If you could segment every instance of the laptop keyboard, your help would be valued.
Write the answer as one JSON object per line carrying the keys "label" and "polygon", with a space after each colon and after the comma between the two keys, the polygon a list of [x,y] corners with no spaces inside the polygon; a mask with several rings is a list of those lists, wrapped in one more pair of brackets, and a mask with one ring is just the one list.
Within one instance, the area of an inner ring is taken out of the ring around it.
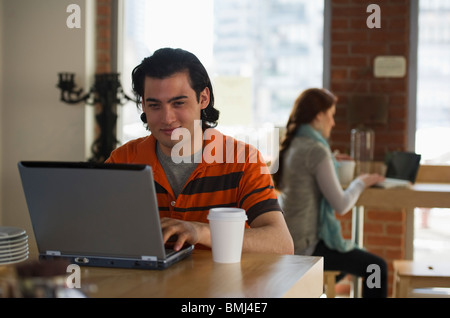
{"label": "laptop keyboard", "polygon": [[167,248],[166,246],[165,251],[166,257],[168,257],[175,253],[175,250],[171,248]]}

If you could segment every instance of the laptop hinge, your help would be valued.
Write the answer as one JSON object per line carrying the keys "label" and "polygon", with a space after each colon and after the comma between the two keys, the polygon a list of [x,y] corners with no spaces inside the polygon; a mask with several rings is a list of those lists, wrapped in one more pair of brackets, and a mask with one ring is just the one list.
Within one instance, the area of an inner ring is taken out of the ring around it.
{"label": "laptop hinge", "polygon": [[61,256],[61,252],[59,251],[46,251],[46,255],[57,256]]}
{"label": "laptop hinge", "polygon": [[141,259],[145,261],[157,261],[157,257],[153,256],[141,256]]}

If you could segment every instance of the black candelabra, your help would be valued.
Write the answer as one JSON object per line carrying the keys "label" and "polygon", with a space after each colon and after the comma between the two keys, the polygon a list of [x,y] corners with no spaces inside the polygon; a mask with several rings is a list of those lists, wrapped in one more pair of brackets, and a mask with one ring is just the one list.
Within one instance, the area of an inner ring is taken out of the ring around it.
{"label": "black candelabra", "polygon": [[123,105],[130,101],[135,101],[125,94],[120,83],[118,73],[113,73],[95,74],[95,84],[88,93],[83,94],[83,89],[77,89],[75,83],[75,73],[59,73],[59,81],[58,86],[61,90],[61,95],[60,100],[69,104],[76,104],[82,102],[92,105],[101,104],[101,111],[95,117],[100,130],[98,135],[91,148],[93,156],[89,161],[96,162],[103,162],[108,158],[110,154],[116,147],[118,143],[115,132],[117,117],[117,105]]}

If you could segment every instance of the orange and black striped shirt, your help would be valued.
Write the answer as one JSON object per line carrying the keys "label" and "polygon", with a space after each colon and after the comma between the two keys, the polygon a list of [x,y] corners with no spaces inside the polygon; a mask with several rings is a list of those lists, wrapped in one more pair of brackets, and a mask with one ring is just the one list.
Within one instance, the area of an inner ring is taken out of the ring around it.
{"label": "orange and black striped shirt", "polygon": [[236,207],[244,209],[247,214],[249,224],[261,214],[272,211],[281,211],[268,169],[258,150],[252,146],[222,134],[214,129],[207,129],[205,133],[202,161],[198,165],[187,181],[181,193],[176,198],[156,154],[156,140],[152,135],[133,140],[113,151],[106,163],[118,163],[145,164],[152,167],[155,183],[160,216],[190,221],[208,222],[207,217],[209,210],[214,207]]}

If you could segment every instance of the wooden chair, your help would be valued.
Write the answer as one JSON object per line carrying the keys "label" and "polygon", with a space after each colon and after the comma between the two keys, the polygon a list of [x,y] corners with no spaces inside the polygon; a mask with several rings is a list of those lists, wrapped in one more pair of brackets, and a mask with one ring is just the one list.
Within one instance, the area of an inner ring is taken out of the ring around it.
{"label": "wooden chair", "polygon": [[394,275],[393,298],[405,298],[410,297],[411,291],[415,288],[426,288],[439,287],[450,288],[450,263],[429,262],[421,261],[399,260],[395,260],[393,263],[394,271]]}
{"label": "wooden chair", "polygon": [[335,290],[336,278],[340,273],[339,271],[324,271],[324,281],[325,293],[328,299],[329,298],[335,298],[336,294]]}

